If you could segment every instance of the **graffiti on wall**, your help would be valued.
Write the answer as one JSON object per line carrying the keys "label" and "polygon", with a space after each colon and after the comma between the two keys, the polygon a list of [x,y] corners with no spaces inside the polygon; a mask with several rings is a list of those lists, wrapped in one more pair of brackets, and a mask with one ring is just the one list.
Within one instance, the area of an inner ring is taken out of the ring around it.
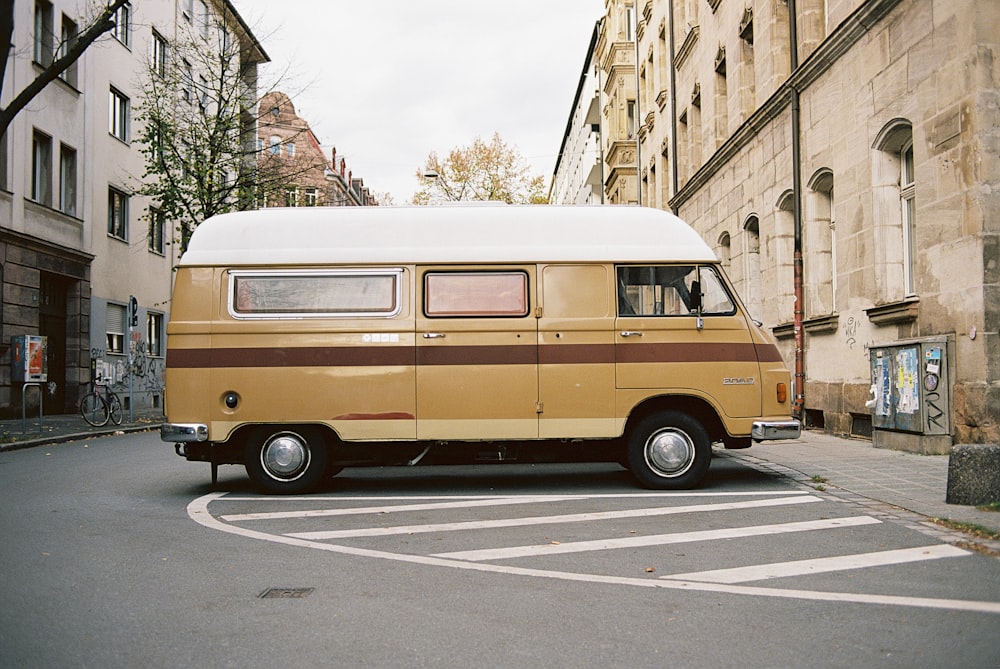
{"label": "graffiti on wall", "polygon": [[129,345],[129,355],[115,354],[109,355],[105,349],[92,348],[90,352],[96,383],[110,385],[115,392],[127,392],[131,384],[132,393],[144,393],[149,395],[162,394],[164,387],[164,372],[165,362],[164,358],[149,355],[146,342],[137,331]]}

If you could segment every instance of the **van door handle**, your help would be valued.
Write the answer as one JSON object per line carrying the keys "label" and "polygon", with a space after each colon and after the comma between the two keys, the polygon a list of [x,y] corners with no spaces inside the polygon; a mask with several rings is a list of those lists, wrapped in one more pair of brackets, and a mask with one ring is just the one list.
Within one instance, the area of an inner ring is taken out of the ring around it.
{"label": "van door handle", "polygon": [[422,338],[428,339],[445,338],[446,335],[443,333],[424,333]]}
{"label": "van door handle", "polygon": [[637,331],[630,331],[627,330],[619,332],[622,337],[641,337],[643,332]]}

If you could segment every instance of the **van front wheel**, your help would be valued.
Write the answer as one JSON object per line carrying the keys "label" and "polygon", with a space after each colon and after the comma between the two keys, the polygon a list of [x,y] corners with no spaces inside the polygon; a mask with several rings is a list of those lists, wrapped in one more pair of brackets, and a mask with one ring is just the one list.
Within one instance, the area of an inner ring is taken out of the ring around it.
{"label": "van front wheel", "polygon": [[328,449],[321,433],[314,428],[298,428],[287,430],[272,431],[266,430],[258,433],[248,441],[245,454],[245,466],[250,479],[265,492],[281,494],[296,494],[311,490],[323,479],[327,471]]}
{"label": "van front wheel", "polygon": [[707,472],[711,461],[711,445],[705,430],[698,421],[683,413],[675,411],[665,411],[647,417],[638,423],[629,438],[628,455],[629,468],[640,484],[647,488],[665,490],[689,489],[697,486]]}

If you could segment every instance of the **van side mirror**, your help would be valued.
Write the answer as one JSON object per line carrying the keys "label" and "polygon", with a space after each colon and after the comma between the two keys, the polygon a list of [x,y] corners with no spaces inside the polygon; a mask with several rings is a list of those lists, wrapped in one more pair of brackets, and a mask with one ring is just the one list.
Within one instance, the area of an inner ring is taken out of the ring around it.
{"label": "van side mirror", "polygon": [[689,298],[690,302],[689,307],[690,311],[700,312],[702,305],[702,296],[700,282],[696,280],[692,282],[690,289],[690,296]]}

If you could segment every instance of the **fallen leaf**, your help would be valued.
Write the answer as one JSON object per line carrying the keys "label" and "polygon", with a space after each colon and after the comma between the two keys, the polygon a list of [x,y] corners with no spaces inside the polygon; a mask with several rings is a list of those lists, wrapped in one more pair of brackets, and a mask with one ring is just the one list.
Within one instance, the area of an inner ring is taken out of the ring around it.
{"label": "fallen leaf", "polygon": [[654,573],[656,570],[656,568],[654,567],[647,567],[645,570],[646,573]]}

